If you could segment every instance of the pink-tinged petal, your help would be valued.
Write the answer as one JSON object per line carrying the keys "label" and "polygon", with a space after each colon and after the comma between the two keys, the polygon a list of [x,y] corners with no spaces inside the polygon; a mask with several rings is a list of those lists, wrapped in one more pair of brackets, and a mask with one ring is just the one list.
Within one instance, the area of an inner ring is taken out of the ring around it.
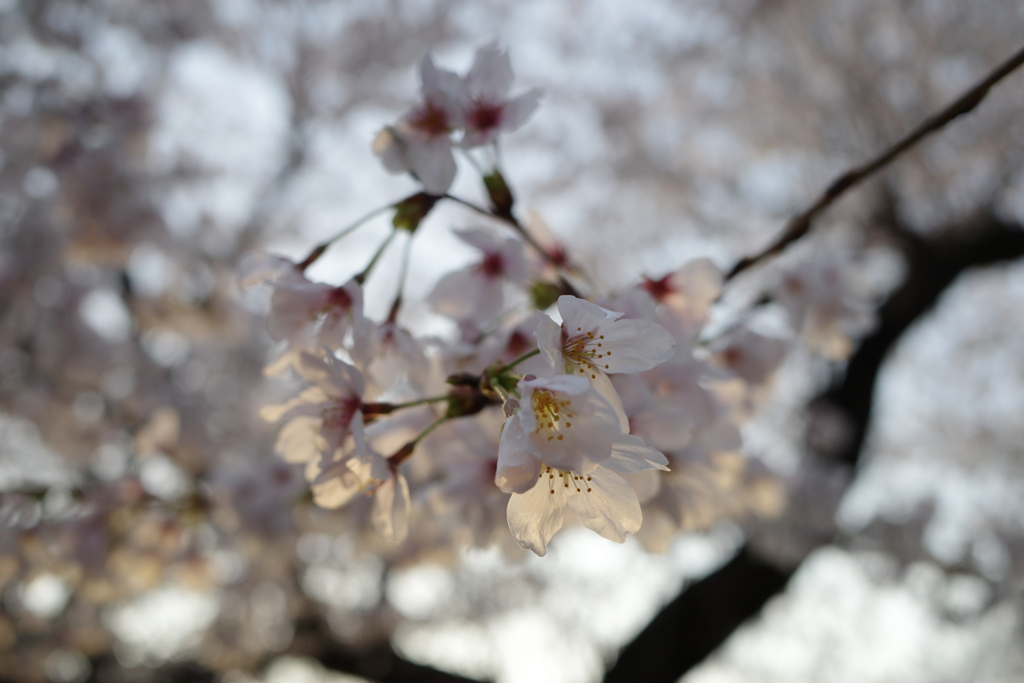
{"label": "pink-tinged petal", "polygon": [[634,374],[618,374],[610,378],[614,388],[621,399],[623,408],[627,415],[635,416],[652,407],[655,402],[654,395],[642,376]]}
{"label": "pink-tinged petal", "polygon": [[373,153],[380,158],[385,169],[392,174],[404,173],[410,171],[410,164],[407,154],[407,146],[400,133],[393,128],[385,127],[374,139],[372,146]]}
{"label": "pink-tinged petal", "polygon": [[352,346],[350,353],[353,360],[364,366],[372,360],[375,350],[375,341],[378,337],[376,325],[370,320],[362,315],[352,321]]}
{"label": "pink-tinged petal", "polygon": [[372,516],[372,522],[375,529],[382,537],[393,543],[400,543],[407,536],[409,527],[411,503],[407,481],[401,473],[397,473],[379,486],[376,491]]}
{"label": "pink-tinged petal", "polygon": [[423,56],[420,64],[421,86],[421,92],[425,99],[429,99],[438,96],[449,96],[453,94],[454,83],[460,81],[459,77],[453,72],[436,67],[428,53]]}
{"label": "pink-tinged petal", "polygon": [[648,370],[669,359],[674,355],[676,339],[661,325],[648,321],[626,319],[604,324],[599,331],[605,338],[601,340],[602,346],[597,353],[604,353],[604,358],[595,358],[593,362],[608,373],[635,373]]}
{"label": "pink-tinged petal", "polygon": [[516,130],[524,124],[538,107],[543,92],[540,88],[535,88],[511,100],[505,104],[502,110],[500,129],[504,132],[511,132]]}
{"label": "pink-tinged petal", "polygon": [[521,285],[526,283],[528,275],[527,263],[522,242],[517,239],[509,237],[505,239],[500,249],[501,256],[504,268],[504,277],[513,283]]}
{"label": "pink-tinged petal", "polygon": [[591,373],[588,377],[592,385],[599,395],[607,401],[614,411],[621,431],[627,433],[630,431],[629,420],[623,406],[621,398],[612,383],[608,376],[602,373]]}
{"label": "pink-tinged petal", "polygon": [[712,359],[715,364],[729,370],[739,377],[753,384],[764,382],[775,370],[785,357],[790,344],[782,339],[762,335],[745,328],[742,328],[714,345]]}
{"label": "pink-tinged petal", "polygon": [[630,474],[621,474],[620,476],[627,482],[637,495],[638,502],[642,505],[653,499],[661,489],[662,477],[657,469],[650,469]]}
{"label": "pink-tinged petal", "polygon": [[265,406],[260,410],[260,415],[263,420],[269,422],[277,422],[284,419],[291,419],[298,416],[311,415],[319,415],[322,408],[321,404],[328,400],[329,396],[319,388],[311,387],[302,391],[299,396],[291,399],[284,404],[279,405]]}
{"label": "pink-tinged petal", "polygon": [[471,318],[476,309],[476,289],[479,285],[481,279],[470,269],[463,269],[444,275],[426,297],[427,304],[438,314],[456,319]]}
{"label": "pink-tinged petal", "polygon": [[410,169],[423,185],[425,192],[432,195],[444,195],[448,190],[455,176],[457,169],[451,148],[451,141],[445,136],[436,136],[422,142],[410,143],[406,146]]}
{"label": "pink-tinged petal", "polygon": [[538,312],[538,323],[534,333],[542,356],[549,362],[554,372],[561,373],[565,371],[565,363],[562,350],[561,327],[545,314]]}
{"label": "pink-tinged petal", "polygon": [[571,337],[578,332],[586,332],[594,329],[603,321],[610,321],[620,319],[624,314],[605,309],[590,302],[568,295],[563,295],[558,298],[557,307],[563,320],[563,326]]}
{"label": "pink-tinged petal", "polygon": [[455,235],[468,244],[486,253],[490,253],[499,251],[501,244],[499,237],[491,230],[480,228],[455,228],[453,231]]}
{"label": "pink-tinged petal", "polygon": [[566,493],[559,480],[553,487],[549,487],[549,481],[546,476],[540,478],[532,488],[523,494],[513,494],[510,498],[507,509],[507,522],[513,537],[523,548],[530,550],[539,556],[545,556],[547,543],[563,524],[563,511],[566,501]]}
{"label": "pink-tinged petal", "polygon": [[294,335],[314,322],[327,302],[332,287],[326,284],[309,282],[304,280],[301,284],[289,283],[279,283],[275,286],[267,319],[267,330],[274,340],[284,340]]}
{"label": "pink-tinged petal", "polygon": [[509,56],[507,50],[501,50],[495,41],[476,50],[474,62],[465,79],[466,86],[472,96],[489,101],[497,101],[502,99],[510,89],[514,78]]}
{"label": "pink-tinged petal", "polygon": [[343,478],[335,476],[317,484],[310,486],[315,504],[323,508],[336,509],[350,502],[358,494],[363,490],[356,482],[346,482]]}
{"label": "pink-tinged petal", "polygon": [[305,463],[313,461],[320,456],[327,443],[320,434],[322,420],[317,416],[299,416],[289,422],[280,430],[275,445],[275,451],[288,463]]}
{"label": "pink-tinged petal", "polygon": [[495,478],[495,484],[501,490],[508,493],[523,493],[529,490],[536,482],[540,468],[540,462],[526,435],[519,419],[514,416],[507,420],[501,434]]}
{"label": "pink-tinged petal", "polygon": [[625,480],[613,472],[598,466],[590,471],[579,481],[580,489],[578,494],[572,487],[572,480],[566,497],[568,506],[583,525],[605,538],[620,543],[624,542],[627,534],[637,532],[641,527],[642,515],[637,495]]}
{"label": "pink-tinged petal", "polygon": [[705,258],[701,258],[689,262],[683,265],[671,278],[676,291],[684,302],[687,310],[703,314],[707,309],[718,297],[721,291],[724,279],[722,272],[713,262]]}
{"label": "pink-tinged petal", "polygon": [[357,398],[362,396],[365,385],[364,379],[358,369],[330,355],[320,358],[308,353],[302,353],[298,369],[303,378],[319,387],[330,396],[341,397],[351,396]]}
{"label": "pink-tinged petal", "polygon": [[238,267],[239,282],[242,287],[246,288],[297,273],[294,262],[286,258],[259,252],[246,255],[241,261]]}
{"label": "pink-tinged petal", "polygon": [[501,280],[485,277],[474,268],[470,267],[447,275],[441,279],[427,298],[428,303],[437,313],[457,320],[481,318],[488,321],[501,313],[504,300]]}
{"label": "pink-tinged petal", "polygon": [[602,466],[620,473],[633,473],[648,469],[669,470],[667,458],[660,452],[647,446],[642,439],[632,435],[624,434],[617,439],[613,445],[610,457]]}
{"label": "pink-tinged petal", "polygon": [[[520,387],[540,388],[569,394],[573,396],[585,393],[590,387],[590,383],[583,378],[567,375],[558,375],[548,378],[540,378],[533,380],[524,380],[519,383]],[[523,398],[526,398],[525,393]]]}
{"label": "pink-tinged petal", "polygon": [[691,415],[682,410],[675,402],[664,398],[661,403],[653,406],[641,413],[634,415],[631,421],[632,431],[643,439],[645,443],[659,450],[678,451],[687,445],[691,439],[694,422]]}

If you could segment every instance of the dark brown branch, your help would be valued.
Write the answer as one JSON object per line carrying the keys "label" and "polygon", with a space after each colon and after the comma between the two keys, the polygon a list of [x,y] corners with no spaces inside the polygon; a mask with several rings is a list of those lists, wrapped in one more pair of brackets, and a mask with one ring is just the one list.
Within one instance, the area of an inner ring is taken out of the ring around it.
{"label": "dark brown branch", "polygon": [[790,575],[760,560],[747,550],[742,550],[728,564],[706,578],[686,589],[671,603],[664,608],[636,639],[623,650],[615,664],[605,675],[606,683],[642,681],[646,683],[673,683],[713,651],[742,623],[760,611],[767,600],[783,589]]}
{"label": "dark brown branch", "polygon": [[[843,377],[811,403],[812,433],[814,414],[840,417],[849,427],[849,437],[836,452],[819,453],[844,466],[857,466],[870,425],[875,385],[884,359],[910,326],[928,312],[941,295],[965,270],[1024,257],[1024,226],[1005,223],[990,215],[973,222],[970,230],[951,229],[940,232],[951,237],[928,243],[900,226],[894,213],[889,214],[892,232],[900,237],[901,247],[908,264],[907,278],[880,310],[878,328],[864,340],[852,358]],[[745,548],[729,563],[710,576],[688,588],[662,610],[641,634],[623,650],[616,664],[606,675],[605,681],[675,681],[700,662],[786,585],[791,572],[770,567]]]}
{"label": "dark brown branch", "polygon": [[929,134],[940,130],[955,119],[975,109],[984,99],[992,87],[1024,63],[1024,48],[1022,48],[959,98],[944,109],[925,120],[907,135],[870,161],[847,171],[830,184],[823,194],[807,209],[789,220],[780,236],[767,248],[755,255],[743,258],[727,273],[726,280],[731,279],[761,261],[779,253],[809,232],[815,218],[846,192],[888,165],[903,153]]}
{"label": "dark brown branch", "polygon": [[851,358],[843,378],[816,400],[811,413],[822,408],[832,411],[838,409],[850,428],[848,437],[834,452],[821,454],[852,466],[856,465],[870,424],[876,378],[887,355],[909,326],[929,311],[941,295],[965,270],[1024,257],[1024,228],[1015,224],[1006,223],[991,215],[971,222],[970,230],[953,229],[945,232],[951,237],[930,242],[896,225],[896,231],[903,243],[902,249],[908,268],[907,278],[879,311],[879,323],[874,333],[863,340],[856,354]]}

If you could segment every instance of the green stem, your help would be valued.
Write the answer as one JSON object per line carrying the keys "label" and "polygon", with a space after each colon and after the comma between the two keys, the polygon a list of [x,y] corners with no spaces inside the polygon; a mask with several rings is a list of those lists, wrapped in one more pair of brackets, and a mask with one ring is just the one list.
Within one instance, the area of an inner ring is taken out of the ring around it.
{"label": "green stem", "polygon": [[538,348],[519,357],[500,369],[496,374],[499,375],[503,374],[521,362],[522,362],[541,353],[539,348]]}
{"label": "green stem", "polygon": [[448,395],[426,398],[399,404],[394,404],[392,410],[396,410],[406,408],[450,400]]}
{"label": "green stem", "polygon": [[396,230],[392,230],[386,239],[378,249],[365,269],[353,278],[361,285],[363,284],[382,255],[396,234]]}
{"label": "green stem", "polygon": [[406,459],[411,456],[417,444],[444,422],[448,419],[447,416],[442,416],[433,422],[411,441],[407,443],[395,453],[387,459],[392,471],[397,471],[397,467]]}
{"label": "green stem", "polygon": [[316,246],[298,266],[300,271],[307,268],[321,256],[332,243],[344,237],[373,218],[386,211],[394,208],[396,204],[390,204],[373,210],[360,218],[340,231],[332,237]]}
{"label": "green stem", "polygon": [[398,288],[395,300],[391,308],[388,318],[388,322],[395,322],[402,302],[402,298],[405,282],[407,276],[411,247],[412,233],[407,238],[403,254],[398,281]]}

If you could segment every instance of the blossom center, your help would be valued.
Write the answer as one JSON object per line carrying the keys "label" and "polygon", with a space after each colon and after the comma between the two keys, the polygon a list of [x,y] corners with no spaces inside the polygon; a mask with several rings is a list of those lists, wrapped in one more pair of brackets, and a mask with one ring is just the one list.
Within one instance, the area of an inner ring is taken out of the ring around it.
{"label": "blossom center", "polygon": [[486,276],[493,279],[500,277],[504,272],[504,261],[500,253],[487,253],[484,259],[478,266],[480,271]]}
{"label": "blossom center", "polygon": [[346,429],[348,428],[354,416],[355,412],[361,408],[362,405],[361,398],[354,396],[333,397],[327,404],[322,413],[323,423],[323,427],[327,428]]}
{"label": "blossom center", "polygon": [[337,287],[332,289],[327,293],[326,300],[321,311],[323,313],[329,313],[333,311],[346,311],[351,308],[353,304],[353,300],[350,294],[342,287]]}
{"label": "blossom center", "polygon": [[591,477],[579,475],[572,471],[560,470],[547,466],[543,466],[540,476],[541,480],[546,476],[548,480],[548,486],[550,494],[555,494],[556,480],[557,478],[563,487],[575,489],[575,493],[592,492]]}
{"label": "blossom center", "polygon": [[533,392],[531,402],[536,422],[535,434],[547,435],[547,441],[556,440],[560,441],[565,438],[561,430],[571,428],[573,424],[569,421],[574,417],[571,411],[571,400],[558,398],[550,391],[540,389]]}
{"label": "blossom center", "polygon": [[481,101],[475,101],[473,107],[467,116],[469,127],[478,130],[485,131],[497,127],[501,121],[502,107]]}
{"label": "blossom center", "polygon": [[410,125],[432,137],[447,134],[450,130],[447,113],[444,109],[437,106],[432,102],[428,100],[423,107],[417,110],[411,118]]}
{"label": "blossom center", "polygon": [[596,373],[609,369],[609,364],[602,361],[612,353],[603,349],[604,335],[597,335],[595,331],[582,332],[582,327],[578,327],[574,336],[567,335],[563,327],[563,353],[570,364],[582,374],[590,374],[591,379],[596,379]]}

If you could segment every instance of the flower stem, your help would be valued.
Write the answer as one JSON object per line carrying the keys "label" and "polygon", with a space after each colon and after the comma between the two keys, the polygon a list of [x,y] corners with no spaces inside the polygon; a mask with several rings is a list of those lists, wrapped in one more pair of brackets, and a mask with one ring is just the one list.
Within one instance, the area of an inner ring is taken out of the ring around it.
{"label": "flower stem", "polygon": [[395,299],[392,306],[387,321],[393,323],[397,320],[397,316],[402,303],[402,297],[408,269],[411,247],[412,233],[407,238],[403,253],[398,280],[398,287]]}
{"label": "flower stem", "polygon": [[427,427],[417,436],[412,440],[408,442],[394,454],[387,458],[389,466],[395,471],[400,464],[406,459],[412,455],[417,444],[449,418],[442,416],[436,420]]}
{"label": "flower stem", "polygon": [[382,255],[396,234],[396,230],[392,230],[388,236],[378,249],[365,269],[360,273],[356,275],[353,279],[361,285],[363,284]]}
{"label": "flower stem", "polygon": [[[504,222],[520,235],[525,241],[556,269],[567,270],[578,270],[556,257],[539,243],[524,227],[514,216],[497,214],[481,206],[447,193],[444,198],[451,200],[481,214]],[[567,279],[559,275],[559,285],[565,293],[581,298],[579,293]]]}
{"label": "flower stem", "polygon": [[521,362],[522,362],[541,353],[539,347],[519,357],[500,369],[495,375],[499,375],[503,374]]}
{"label": "flower stem", "polygon": [[307,268],[321,256],[332,243],[344,237],[373,218],[390,209],[394,208],[395,204],[389,204],[378,208],[366,214],[344,228],[332,237],[316,246],[298,266],[299,271],[303,271]]}

